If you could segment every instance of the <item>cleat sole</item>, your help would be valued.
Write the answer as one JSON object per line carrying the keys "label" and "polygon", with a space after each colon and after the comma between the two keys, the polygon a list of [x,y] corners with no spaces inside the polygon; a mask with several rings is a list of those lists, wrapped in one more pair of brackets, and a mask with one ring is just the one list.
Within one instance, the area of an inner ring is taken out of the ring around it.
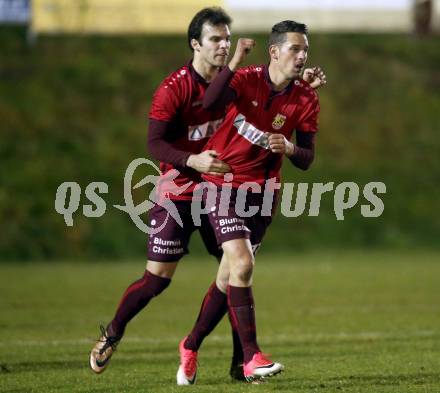
{"label": "cleat sole", "polygon": [[265,376],[249,376],[245,377],[246,382],[253,384],[258,384],[262,383],[267,382],[267,378],[270,378],[275,376],[283,372],[284,370],[284,368],[282,368],[278,370]]}

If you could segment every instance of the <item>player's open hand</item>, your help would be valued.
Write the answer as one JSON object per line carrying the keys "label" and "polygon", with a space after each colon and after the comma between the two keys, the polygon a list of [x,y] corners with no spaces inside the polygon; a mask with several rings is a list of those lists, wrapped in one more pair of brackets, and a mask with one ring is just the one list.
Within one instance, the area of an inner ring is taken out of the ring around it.
{"label": "player's open hand", "polygon": [[201,153],[190,155],[187,161],[187,166],[201,173],[206,173],[208,174],[221,176],[224,173],[230,172],[230,166],[222,161],[216,158],[218,154],[215,150],[208,150]]}
{"label": "player's open hand", "polygon": [[312,88],[317,89],[322,86],[323,86],[327,83],[326,78],[326,76],[323,70],[318,66],[319,67],[310,68],[306,68],[304,71],[303,75],[303,79],[310,84]]}
{"label": "player's open hand", "polygon": [[286,138],[283,134],[270,134],[268,140],[270,150],[274,153],[286,154],[286,155],[290,156],[293,154],[294,150],[294,144],[289,141]]}
{"label": "player's open hand", "polygon": [[239,67],[255,45],[255,40],[248,38],[240,38],[237,42],[237,46],[233,57],[228,65],[231,70],[234,71]]}

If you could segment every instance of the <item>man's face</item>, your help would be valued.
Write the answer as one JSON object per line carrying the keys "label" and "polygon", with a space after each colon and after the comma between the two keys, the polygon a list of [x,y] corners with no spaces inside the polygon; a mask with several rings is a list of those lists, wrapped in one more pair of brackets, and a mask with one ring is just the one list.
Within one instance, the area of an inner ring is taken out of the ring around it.
{"label": "man's face", "polygon": [[273,53],[272,56],[272,60],[277,62],[278,69],[284,76],[288,80],[297,79],[299,78],[307,60],[308,44],[307,36],[301,33],[290,32],[286,34],[286,40],[282,45],[278,47],[277,54],[274,59]]}
{"label": "man's face", "polygon": [[214,26],[208,23],[205,23],[202,28],[202,32],[200,40],[200,45],[197,45],[195,49],[204,61],[213,66],[218,67],[225,65],[228,57],[231,44],[230,39],[230,31],[228,25],[220,25]]}

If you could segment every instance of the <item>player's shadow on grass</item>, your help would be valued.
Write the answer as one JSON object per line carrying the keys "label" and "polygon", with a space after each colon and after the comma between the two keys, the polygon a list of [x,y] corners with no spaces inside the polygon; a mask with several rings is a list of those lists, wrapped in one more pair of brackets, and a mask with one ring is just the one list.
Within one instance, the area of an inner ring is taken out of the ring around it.
{"label": "player's shadow on grass", "polygon": [[440,373],[414,373],[412,374],[399,374],[377,375],[354,375],[335,377],[320,380],[302,379],[294,376],[289,376],[288,378],[284,378],[277,383],[277,390],[284,391],[291,391],[292,388],[323,389],[344,389],[357,388],[360,386],[396,386],[404,384],[422,385],[428,383],[437,383],[440,377]]}

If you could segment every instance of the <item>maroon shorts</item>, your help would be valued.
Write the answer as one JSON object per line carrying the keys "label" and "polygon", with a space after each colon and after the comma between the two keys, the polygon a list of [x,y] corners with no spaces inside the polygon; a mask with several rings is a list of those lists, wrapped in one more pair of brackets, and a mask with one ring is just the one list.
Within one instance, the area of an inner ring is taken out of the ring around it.
{"label": "maroon shorts", "polygon": [[191,201],[173,201],[178,211],[183,224],[183,228],[176,222],[172,216],[167,217],[168,211],[159,205],[155,205],[149,212],[149,226],[159,228],[167,218],[167,221],[165,225],[158,233],[149,235],[148,248],[147,255],[149,260],[161,262],[175,262],[181,259],[184,255],[189,253],[188,249],[188,245],[191,236],[195,229],[199,231],[208,253],[220,259],[222,255],[222,251],[218,244],[213,230],[206,215],[201,215],[201,227],[195,226],[191,215]]}
{"label": "maroon shorts", "polygon": [[[236,189],[231,189],[231,196],[228,201],[221,198],[221,190],[219,186],[213,191],[204,190],[203,199],[208,215],[209,220],[214,230],[217,241],[219,245],[229,240],[244,238],[250,240],[254,254],[260,246],[265,234],[266,230],[272,222],[273,215],[277,204],[278,195],[276,192],[269,196],[269,204],[264,198],[264,192],[253,193],[249,191],[240,194]],[[258,212],[247,217],[243,216],[251,213],[248,210],[257,208]],[[209,197],[209,191],[214,193]],[[264,214],[262,214],[262,209],[264,205]]]}

